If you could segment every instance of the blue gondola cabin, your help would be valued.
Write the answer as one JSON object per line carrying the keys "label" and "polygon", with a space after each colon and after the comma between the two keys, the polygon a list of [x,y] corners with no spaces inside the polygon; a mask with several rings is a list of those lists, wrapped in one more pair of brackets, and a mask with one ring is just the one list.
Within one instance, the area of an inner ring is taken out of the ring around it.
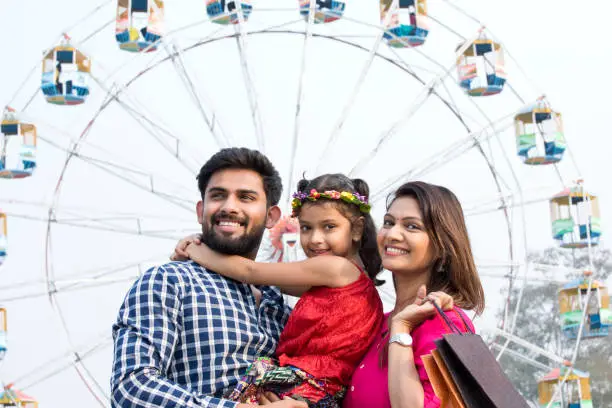
{"label": "blue gondola cabin", "polygon": [[157,49],[157,45],[163,34],[164,30],[164,3],[160,0],[118,0],[116,20],[116,40],[122,50],[133,52],[150,52]]}
{"label": "blue gondola cabin", "polygon": [[[313,21],[317,24],[322,23],[327,23],[335,21],[342,17],[345,9],[346,4],[345,1],[329,0],[312,0],[315,4],[315,12]],[[310,10],[310,0],[299,0],[300,14],[307,22],[309,20]]]}
{"label": "blue gondola cabin", "polygon": [[90,59],[77,49],[70,45],[68,37],[65,37],[61,44],[47,52],[43,59],[42,79],[41,88],[47,102],[58,105],[75,105],[82,104],[86,99],[89,94],[89,89],[88,80],[90,75],[91,63]]}
{"label": "blue gondola cabin", "polygon": [[28,177],[32,174],[36,167],[36,149],[37,139],[36,128],[34,125],[20,122],[12,109],[8,108],[4,113],[0,128],[0,178],[11,179],[16,179]]}
{"label": "blue gondola cabin", "polygon": [[573,187],[566,189],[553,197],[550,201],[552,229],[553,238],[557,241],[562,248],[583,248],[598,245],[602,232],[600,220],[598,198],[595,196],[586,192],[580,182]]}
{"label": "blue gondola cabin", "polygon": [[[459,80],[459,84],[469,96],[486,96],[498,94],[503,90],[506,79],[503,50],[502,45],[484,37],[482,33],[480,38],[471,43],[464,51],[457,56],[457,65]],[[457,46],[457,51],[460,51],[464,44]]]}
{"label": "blue gondola cabin", "polygon": [[207,0],[207,14],[212,22],[225,25],[230,24],[237,24],[240,22],[239,7],[241,8],[243,22],[247,21],[252,11],[251,0],[245,0],[238,1],[234,0]]}
{"label": "blue gondola cabin", "polygon": [[[388,45],[395,48],[409,48],[419,46],[424,43],[429,32],[429,23],[427,15],[427,5],[426,0],[399,0],[399,7],[392,11],[391,6],[394,0],[380,0],[381,23],[385,25],[385,29],[384,38]],[[392,12],[391,16],[387,15]]]}
{"label": "blue gondola cabin", "polygon": [[560,161],[563,157],[566,147],[561,114],[552,110],[548,102],[544,98],[540,98],[538,101],[522,110],[515,116],[515,125],[518,156],[522,159],[525,164],[534,165],[543,165],[556,163]]}

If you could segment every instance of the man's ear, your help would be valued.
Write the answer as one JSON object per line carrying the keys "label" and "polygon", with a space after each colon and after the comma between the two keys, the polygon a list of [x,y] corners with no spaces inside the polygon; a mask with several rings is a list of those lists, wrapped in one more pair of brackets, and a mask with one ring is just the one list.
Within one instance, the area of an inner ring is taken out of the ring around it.
{"label": "man's ear", "polygon": [[271,228],[280,220],[282,213],[280,207],[276,206],[272,206],[267,210],[266,228],[270,229]]}
{"label": "man's ear", "polygon": [[202,225],[203,223],[203,201],[201,200],[197,202],[196,208],[198,223]]}

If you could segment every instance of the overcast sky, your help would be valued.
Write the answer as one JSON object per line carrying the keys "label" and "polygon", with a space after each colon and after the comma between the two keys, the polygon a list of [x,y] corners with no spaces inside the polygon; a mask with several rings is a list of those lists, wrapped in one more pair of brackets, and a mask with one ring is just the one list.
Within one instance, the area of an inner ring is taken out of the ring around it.
{"label": "overcast sky", "polygon": [[[140,56],[120,51],[114,40],[114,4],[87,0],[27,1],[5,0],[0,15],[0,29],[4,39],[0,102],[21,110],[35,96],[21,117],[39,126],[39,168],[32,179],[0,181],[0,207],[16,215],[9,219],[9,257],[0,270],[3,304],[9,312],[9,351],[0,371],[0,381],[9,382],[34,371],[15,386],[28,386],[70,359],[69,349],[84,352],[102,344],[84,359],[90,374],[102,388],[97,394],[107,393],[111,359],[110,327],[129,284],[138,271],[165,260],[178,237],[197,229],[193,207],[198,196],[193,174],[207,157],[225,143],[259,147],[241,57],[234,39],[217,41],[190,49],[198,40],[231,34],[233,30],[206,22],[177,33],[158,52]],[[454,51],[462,36],[471,39],[480,26],[441,0],[429,2],[429,13],[452,31],[433,21],[427,42],[420,50],[389,50],[383,42],[357,94],[353,93],[378,32],[378,2],[352,2],[347,5],[347,20],[313,28],[313,33],[343,39],[354,46],[316,36],[308,42],[305,69],[301,76],[304,36],[292,33],[248,35],[243,51],[254,97],[266,151],[283,174],[288,194],[302,172],[349,171],[363,156],[369,160],[355,174],[366,179],[376,193],[388,178],[414,170],[424,180],[446,185],[456,192],[467,211],[495,199],[498,188],[481,153],[473,149],[451,161],[441,155],[454,153],[447,148],[493,121],[497,134],[482,146],[504,192],[524,191],[525,202],[560,191],[563,185],[553,167],[527,167],[515,156],[514,131],[508,118],[526,103],[545,93],[555,109],[563,113],[566,135],[576,166],[568,155],[558,168],[565,183],[582,176],[588,189],[600,197],[605,241],[612,199],[608,178],[612,170],[609,158],[610,83],[603,74],[611,61],[607,43],[609,7],[604,1],[588,0],[576,5],[552,0],[503,2],[478,0],[452,2],[483,22],[506,48],[508,80],[517,93],[507,89],[499,96],[469,100],[455,84],[456,71],[442,75],[454,62]],[[92,58],[94,80],[87,103],[75,108],[48,105],[41,94],[34,95],[40,83],[40,57],[66,29]],[[552,247],[548,203],[541,202],[509,212],[515,261],[521,262],[526,251]],[[508,262],[510,249],[506,216],[500,211],[467,217],[476,257],[482,265]],[[74,369],[67,369],[26,389],[44,407],[95,406],[95,401]],[[254,1],[254,12],[246,28],[250,34],[281,23],[286,31],[303,31],[294,0]],[[204,0],[185,0],[166,3],[168,31],[199,22],[205,15]],[[477,323],[482,330],[496,325],[504,280],[483,277],[489,310]],[[11,301],[24,294],[49,293],[44,280],[47,273],[60,291],[53,299],[68,329],[67,337],[47,295]],[[127,83],[148,65],[156,66],[136,80],[96,117],[108,90]],[[90,160],[72,158],[59,184],[70,143],[78,138],[95,118],[79,153]],[[406,64],[426,84],[443,75],[438,94],[423,99],[423,84],[402,69]],[[69,290],[71,284],[82,284],[114,268],[124,268],[106,277],[107,285]],[[184,77],[170,61],[154,65],[176,48],[185,50],[177,62],[185,65]],[[207,116],[217,118],[212,133],[185,82],[191,82]],[[398,124],[402,124],[376,153],[372,153],[379,137]],[[55,196],[56,223],[47,231],[46,217]],[[296,103],[301,83],[304,94],[296,132]],[[380,220],[385,200],[374,202],[374,216]],[[292,140],[296,133],[298,141],[292,174]],[[388,285],[384,297],[387,309],[393,305]],[[334,131],[344,112],[348,112],[341,132]],[[78,22],[100,4],[105,4],[85,21]],[[484,273],[504,274],[503,270],[480,269]],[[439,162],[440,166],[419,173],[428,165]],[[66,223],[79,223],[94,228],[77,228]],[[335,144],[325,148],[334,134]],[[152,179],[157,194],[150,193]],[[396,66],[383,58],[398,60]],[[462,123],[451,110],[458,110]],[[130,234],[140,230],[145,236]]]}

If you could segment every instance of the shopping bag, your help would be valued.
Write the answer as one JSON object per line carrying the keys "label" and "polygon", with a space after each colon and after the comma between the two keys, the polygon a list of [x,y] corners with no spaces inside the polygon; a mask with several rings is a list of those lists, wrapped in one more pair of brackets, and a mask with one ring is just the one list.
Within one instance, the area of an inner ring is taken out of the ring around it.
{"label": "shopping bag", "polygon": [[467,333],[462,332],[439,306],[432,302],[451,332],[443,335],[441,339],[435,341],[436,348],[431,355],[423,356],[424,365],[436,394],[441,401],[441,408],[529,408],[527,402],[514,387],[502,370],[496,359],[480,336],[475,334],[469,327],[460,313],[456,312],[463,322]]}

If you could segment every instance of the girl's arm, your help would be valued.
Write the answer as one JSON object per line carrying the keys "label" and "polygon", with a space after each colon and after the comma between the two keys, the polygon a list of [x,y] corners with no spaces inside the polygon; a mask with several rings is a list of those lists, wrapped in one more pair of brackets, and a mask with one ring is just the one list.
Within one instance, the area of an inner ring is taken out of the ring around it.
{"label": "girl's arm", "polygon": [[203,245],[192,245],[187,246],[187,252],[192,260],[212,271],[235,280],[256,285],[269,285],[292,288],[294,291],[300,287],[325,286],[330,287],[342,287],[354,282],[359,278],[360,271],[352,262],[345,258],[334,256],[320,256],[298,262],[284,263],[260,263],[240,256],[220,254]]}
{"label": "girl's arm", "polygon": [[[389,395],[392,408],[418,408],[438,406],[431,401],[425,401],[425,392],[416,365],[413,347],[393,343],[389,345],[388,360]],[[427,319],[435,315],[436,310],[430,302],[426,301],[426,289],[424,285],[419,288],[415,302],[396,314],[391,320],[389,328],[389,338],[400,333],[410,333],[420,324]],[[444,310],[449,310],[453,308],[453,299],[448,295],[442,292],[434,292],[427,296],[438,304]],[[417,349],[422,350],[428,345],[419,344]],[[429,349],[436,348],[433,344],[434,335],[431,339],[433,345]]]}

